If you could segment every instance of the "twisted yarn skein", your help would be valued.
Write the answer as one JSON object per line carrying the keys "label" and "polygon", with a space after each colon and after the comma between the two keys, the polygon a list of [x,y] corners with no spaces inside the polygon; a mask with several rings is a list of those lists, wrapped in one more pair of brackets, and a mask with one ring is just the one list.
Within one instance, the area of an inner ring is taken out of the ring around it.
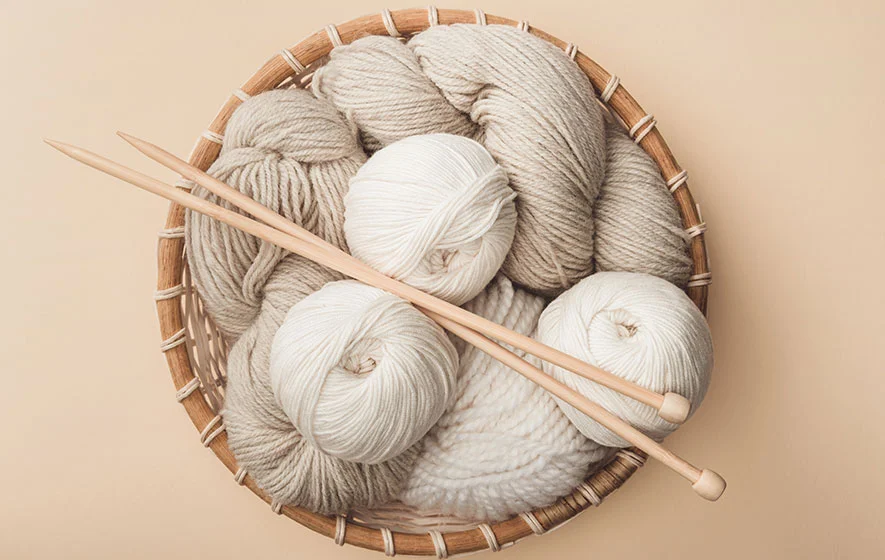
{"label": "twisted yarn skein", "polygon": [[[191,275],[207,311],[232,345],[227,364],[228,379],[223,414],[230,447],[238,462],[272,498],[283,504],[294,504],[327,514],[344,512],[357,505],[373,506],[393,499],[403,484],[418,453],[412,448],[391,460],[374,466],[344,461],[321,452],[302,437],[278,403],[271,386],[269,374],[271,343],[288,310],[305,296],[341,277],[318,265],[199,214],[186,213],[185,244]],[[343,199],[348,182],[365,159],[355,132],[332,107],[302,90],[266,92],[243,103],[229,120],[221,153],[209,172],[250,197],[342,248],[345,244],[343,230]],[[201,187],[194,188],[194,194],[224,206],[231,207]]]}
{"label": "twisted yarn skein", "polygon": [[593,204],[602,181],[605,163],[605,139],[603,119],[588,79],[568,57],[548,42],[508,26],[451,25],[431,27],[404,44],[392,38],[364,38],[334,50],[327,65],[317,70],[311,85],[316,96],[329,100],[372,141],[381,145],[418,133],[443,132],[468,135],[480,141],[507,173],[512,189],[518,193],[516,208],[518,216],[514,241],[502,269],[511,279],[537,293],[556,295],[593,271],[592,244],[585,242],[593,233]]}
{"label": "twisted yarn skein", "polygon": [[606,120],[607,142],[606,175],[594,207],[595,217],[594,255],[597,271],[620,271],[645,273],[660,277],[682,288],[686,287],[691,271],[692,263],[688,250],[688,239],[682,227],[682,222],[676,203],[669,192],[657,166],[648,154],[629,137],[627,133],[612,116]]}
{"label": "twisted yarn skein", "polygon": [[[608,451],[585,438],[565,416],[547,392],[474,347],[459,341],[460,362],[455,401],[424,439],[424,447],[400,499],[419,510],[429,510],[473,520],[499,520],[520,512],[548,505],[580,484],[590,465],[603,459]],[[465,305],[466,309],[522,334],[532,334],[545,304],[543,299],[513,286],[505,276],[499,274],[479,296]],[[515,351],[519,355],[539,367],[537,358]]]}
{"label": "twisted yarn skein", "polygon": [[406,301],[385,291],[351,280],[327,284],[292,307],[274,339],[270,362],[270,379],[277,399],[295,427],[311,445],[330,455],[359,463],[378,464],[398,456],[422,438],[444,411],[452,394],[458,360],[457,353],[442,328]]}
{"label": "twisted yarn skein", "polygon": [[[708,386],[713,363],[712,338],[704,316],[682,290],[664,280],[651,275],[623,272],[601,272],[587,278],[552,302],[540,317],[536,337],[540,341],[657,393],[676,392],[690,400],[693,413],[701,403]],[[653,408],[556,366],[544,363],[545,371],[621,418],[654,439],[661,440],[679,426],[661,419]],[[582,433],[595,442],[606,446],[627,447],[628,443],[566,403],[558,401],[561,408]]]}
{"label": "twisted yarn skein", "polygon": [[516,195],[509,186],[506,174],[483,146],[470,139],[449,134],[415,135],[394,143],[375,153],[350,182],[350,189],[346,197],[345,232],[352,255],[383,273],[457,305],[464,303],[479,293],[498,271],[511,245],[517,218],[513,202]]}

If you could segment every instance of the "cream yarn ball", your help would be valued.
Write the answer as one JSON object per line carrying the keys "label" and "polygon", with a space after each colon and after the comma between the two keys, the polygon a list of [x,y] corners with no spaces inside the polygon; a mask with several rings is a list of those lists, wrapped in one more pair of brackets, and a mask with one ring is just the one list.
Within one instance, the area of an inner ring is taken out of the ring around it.
{"label": "cream yarn ball", "polygon": [[[540,318],[536,338],[542,342],[658,393],[674,392],[684,396],[692,403],[692,413],[700,405],[708,385],[713,364],[713,349],[710,331],[703,315],[685,293],[671,283],[651,275],[625,272],[602,272],[589,277],[567,291],[549,305]],[[661,440],[679,426],[662,420],[652,408],[563,369],[544,363],[547,372],[656,440]],[[607,446],[627,447],[628,443],[566,403],[559,401],[559,405],[581,432],[594,441]]]}
{"label": "cream yarn ball", "polygon": [[[588,474],[589,469],[607,456],[608,450],[584,437],[567,418],[547,392],[474,347],[458,341],[460,356],[456,395],[452,405],[423,440],[424,446],[399,500],[421,511],[434,511],[474,521],[496,521],[524,511],[549,505],[578,486]],[[515,287],[504,275],[499,275],[465,308],[521,334],[532,335],[545,304],[542,298]],[[537,358],[516,352],[538,367]]]}
{"label": "cream yarn ball", "polygon": [[292,307],[274,339],[270,359],[270,381],[279,403],[296,428],[311,445],[332,456],[359,463],[378,464],[400,455],[418,441],[437,422],[452,396],[458,360],[456,351],[444,331],[434,322],[403,299],[376,288],[351,280],[328,283]]}
{"label": "cream yarn ball", "polygon": [[360,169],[350,183],[350,189],[345,198],[345,235],[352,254],[377,270],[454,304],[462,304],[475,296],[494,277],[509,251],[516,227],[515,192],[510,188],[506,174],[482,145],[468,138],[447,134],[429,134],[409,137],[394,143],[375,153]]}

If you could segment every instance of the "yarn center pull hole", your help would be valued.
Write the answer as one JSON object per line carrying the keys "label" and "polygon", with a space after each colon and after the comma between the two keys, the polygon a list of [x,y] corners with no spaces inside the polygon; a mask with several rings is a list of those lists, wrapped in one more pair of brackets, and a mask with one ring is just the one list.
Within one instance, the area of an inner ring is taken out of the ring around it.
{"label": "yarn center pull hole", "polygon": [[633,339],[639,332],[641,324],[638,318],[628,311],[623,309],[617,309],[613,310],[607,310],[600,313],[600,318],[609,323],[614,330],[618,339],[623,340]]}

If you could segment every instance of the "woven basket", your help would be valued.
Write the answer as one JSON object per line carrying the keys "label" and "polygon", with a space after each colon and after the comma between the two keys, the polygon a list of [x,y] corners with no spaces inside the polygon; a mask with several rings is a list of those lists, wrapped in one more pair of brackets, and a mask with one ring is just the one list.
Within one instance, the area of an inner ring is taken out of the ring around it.
{"label": "woven basket", "polygon": [[[479,524],[409,509],[397,504],[373,512],[351,512],[348,516],[327,517],[298,507],[282,506],[272,501],[238,465],[228,446],[220,411],[223,405],[227,348],[191,284],[184,256],[184,208],[171,204],[164,229],[159,233],[157,306],[162,338],[161,349],[165,353],[177,395],[200,434],[200,442],[211,450],[234,475],[234,479],[271,505],[272,510],[336,541],[391,554],[451,556],[485,549],[498,550],[532,534],[540,534],[563,524],[616,490],[644,463],[645,455],[636,449],[620,450],[608,463],[567,496],[550,506],[529,512],[495,524]],[[410,36],[431,26],[461,23],[500,24],[518,27],[563,49],[588,77],[599,98],[623,121],[631,136],[656,161],[678,205],[691,245],[693,274],[686,292],[699,308],[705,313],[710,276],[704,240],[705,227],[687,185],[687,174],[678,165],[650,115],[645,112],[615,77],[571,45],[524,23],[473,11],[430,8],[385,11],[321,30],[271,58],[230,97],[197,142],[189,162],[205,171],[217,158],[228,119],[239,104],[251,96],[279,87],[302,87],[308,83],[313,71],[333,48],[367,35]],[[187,182],[179,182],[178,186],[188,188]]]}

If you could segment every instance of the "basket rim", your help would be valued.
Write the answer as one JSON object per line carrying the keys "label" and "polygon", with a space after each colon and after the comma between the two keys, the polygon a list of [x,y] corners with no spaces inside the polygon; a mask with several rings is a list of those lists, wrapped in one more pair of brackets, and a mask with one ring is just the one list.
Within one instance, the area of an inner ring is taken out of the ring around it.
{"label": "basket rim", "polygon": [[[340,544],[346,543],[387,554],[428,555],[442,557],[487,549],[498,550],[532,534],[540,534],[562,525],[621,486],[644,463],[645,455],[636,449],[623,450],[571,494],[554,504],[493,524],[483,524],[474,529],[443,533],[434,531],[418,534],[376,529],[352,522],[341,516],[325,516],[298,507],[277,505],[239,468],[228,446],[222,420],[211,408],[199,389],[199,380],[192,367],[185,337],[186,328],[181,302],[185,264],[183,235],[184,209],[172,202],[158,244],[158,274],[156,304],[164,352],[178,398],[200,434],[200,439],[234,475],[235,480],[272,506],[273,511],[286,516]],[[349,43],[366,35],[413,35],[433,25],[464,23],[498,24],[516,26],[563,49],[588,77],[597,95],[629,128],[631,136],[656,162],[677,204],[690,240],[693,274],[686,292],[705,315],[711,278],[704,236],[706,226],[688,186],[687,173],[679,166],[650,114],[646,113],[615,76],[604,69],[573,45],[521,22],[476,11],[428,7],[380,12],[360,17],[338,25],[330,25],[271,58],[238,89],[234,91],[198,140],[189,158],[191,164],[205,171],[218,157],[226,123],[236,108],[248,97],[277,87],[329,53],[335,46]]]}

